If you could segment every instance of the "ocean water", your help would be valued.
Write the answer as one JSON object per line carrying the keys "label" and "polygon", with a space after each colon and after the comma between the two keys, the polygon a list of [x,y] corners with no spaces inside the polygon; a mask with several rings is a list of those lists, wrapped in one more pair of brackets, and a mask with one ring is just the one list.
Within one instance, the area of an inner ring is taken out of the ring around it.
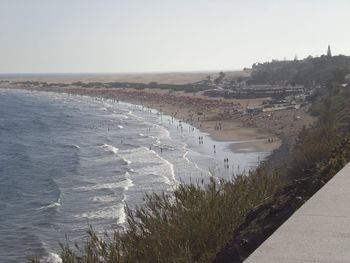
{"label": "ocean water", "polygon": [[[209,179],[211,170],[218,177],[231,178],[233,171],[253,168],[269,153],[232,153],[225,142],[215,142],[206,135],[186,124],[180,130],[178,120],[141,106],[88,97],[45,92],[35,92],[16,90],[0,90],[0,262],[25,262],[26,256],[37,255],[45,262],[58,262],[59,242],[65,242],[65,235],[72,241],[80,241],[86,234],[88,224],[92,224],[98,233],[123,227],[126,220],[124,210],[125,202],[131,207],[143,204],[143,197],[146,193],[172,191],[181,180],[186,183]],[[223,165],[223,158],[229,158],[231,167],[227,169]],[[198,136],[203,136],[203,144],[198,143]],[[216,153],[212,152],[214,143],[216,147]]]}

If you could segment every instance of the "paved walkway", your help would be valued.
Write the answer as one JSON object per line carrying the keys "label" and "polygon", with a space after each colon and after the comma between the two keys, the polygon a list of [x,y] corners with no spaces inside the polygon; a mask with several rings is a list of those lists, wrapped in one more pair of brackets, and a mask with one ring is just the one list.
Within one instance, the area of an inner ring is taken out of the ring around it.
{"label": "paved walkway", "polygon": [[350,262],[350,162],[285,222],[282,226],[255,251],[244,263],[265,263],[324,262],[330,263],[337,262]]}

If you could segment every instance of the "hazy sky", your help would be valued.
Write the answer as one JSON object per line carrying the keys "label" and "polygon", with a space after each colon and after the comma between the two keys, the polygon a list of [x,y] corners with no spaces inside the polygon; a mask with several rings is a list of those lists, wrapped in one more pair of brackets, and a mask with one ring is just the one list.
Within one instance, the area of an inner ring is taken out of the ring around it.
{"label": "hazy sky", "polygon": [[141,72],[239,69],[258,61],[261,62],[273,59],[290,59],[297,55],[301,59],[309,54],[320,55],[326,52],[327,44],[331,45],[334,54],[340,53],[350,55],[350,0],[185,0],[26,0],[0,0],[0,73],[77,72]]}

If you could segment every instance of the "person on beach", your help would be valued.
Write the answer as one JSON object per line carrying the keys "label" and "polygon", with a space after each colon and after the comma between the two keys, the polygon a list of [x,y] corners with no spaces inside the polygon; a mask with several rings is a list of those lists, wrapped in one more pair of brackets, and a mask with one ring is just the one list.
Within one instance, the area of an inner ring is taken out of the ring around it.
{"label": "person on beach", "polygon": [[216,153],[216,147],[215,143],[213,147],[214,149],[214,153]]}
{"label": "person on beach", "polygon": [[229,160],[230,159],[226,158],[224,160],[224,167],[228,169],[229,167],[229,163],[228,165]]}

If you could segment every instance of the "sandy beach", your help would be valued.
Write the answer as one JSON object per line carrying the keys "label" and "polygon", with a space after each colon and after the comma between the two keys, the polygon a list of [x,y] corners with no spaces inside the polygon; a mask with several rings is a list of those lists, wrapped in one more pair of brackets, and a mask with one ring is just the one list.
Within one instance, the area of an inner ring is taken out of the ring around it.
{"label": "sandy beach", "polygon": [[[175,92],[167,90],[151,89],[137,90],[130,88],[125,89],[101,88],[82,88],[73,86],[64,88],[44,87],[30,87],[25,89],[50,91],[99,97],[127,102],[152,108],[190,124],[207,133],[215,140],[219,141],[234,142],[230,146],[231,150],[235,152],[272,152],[280,147],[282,143],[282,138],[295,137],[303,127],[308,125],[314,121],[307,113],[306,109],[277,111],[272,114],[248,115],[243,113],[247,106],[261,105],[264,98],[246,100],[210,98],[202,95],[201,92],[194,93]],[[295,116],[299,116],[298,121],[295,121]]]}
{"label": "sandy beach", "polygon": [[[200,94],[191,94],[179,92],[169,94],[169,91],[159,90],[154,89],[141,91],[130,89],[121,90],[107,89],[87,89],[75,88],[71,89],[67,88],[65,92],[76,94],[101,97],[123,101],[151,108],[156,109],[165,114],[176,117],[178,119],[190,124],[204,132],[208,133],[214,140],[230,142],[231,141],[244,141],[241,148],[237,145],[231,149],[239,152],[243,149],[247,149],[248,144],[252,150],[254,149],[263,152],[271,152],[276,149],[281,145],[281,140],[271,132],[268,132],[258,127],[247,125],[242,121],[237,118],[228,118],[223,115],[223,112],[232,109],[243,109],[247,102],[246,100],[232,100],[216,99],[205,97]],[[259,105],[262,100],[257,98],[256,100],[249,100],[250,105]],[[268,142],[268,138],[275,138],[274,142]]]}

